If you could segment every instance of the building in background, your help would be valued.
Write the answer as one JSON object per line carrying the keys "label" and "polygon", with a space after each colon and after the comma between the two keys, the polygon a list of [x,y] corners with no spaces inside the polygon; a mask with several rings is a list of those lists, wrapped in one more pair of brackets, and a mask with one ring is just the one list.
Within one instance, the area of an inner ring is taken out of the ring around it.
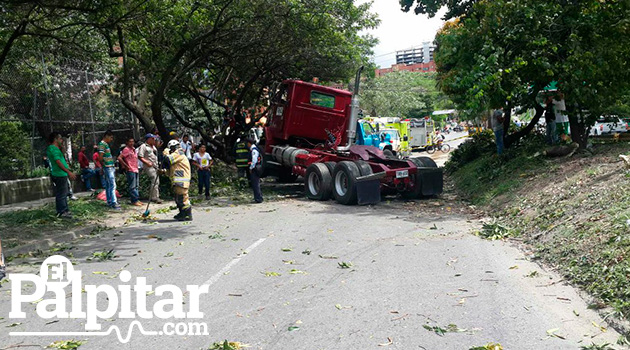
{"label": "building in background", "polygon": [[376,69],[375,73],[376,78],[395,71],[405,71],[422,72],[426,73],[433,72],[436,70],[433,56],[435,47],[431,42],[425,42],[423,45],[404,50],[396,51],[396,63],[389,68]]}
{"label": "building in background", "polygon": [[396,51],[396,64],[404,64],[408,65],[413,64],[428,63],[433,61],[433,55],[435,47],[431,42],[424,42],[422,46],[415,47],[408,49],[404,50]]}

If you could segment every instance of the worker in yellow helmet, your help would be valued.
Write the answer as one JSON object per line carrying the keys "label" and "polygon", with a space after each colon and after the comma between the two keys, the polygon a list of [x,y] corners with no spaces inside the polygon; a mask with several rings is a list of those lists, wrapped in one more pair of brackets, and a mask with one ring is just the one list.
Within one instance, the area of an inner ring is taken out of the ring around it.
{"label": "worker in yellow helmet", "polygon": [[188,193],[191,177],[191,170],[189,161],[181,147],[179,140],[172,140],[168,142],[164,152],[163,168],[168,169],[167,171],[170,177],[176,204],[179,212],[174,218],[180,221],[192,221],[192,208]]}

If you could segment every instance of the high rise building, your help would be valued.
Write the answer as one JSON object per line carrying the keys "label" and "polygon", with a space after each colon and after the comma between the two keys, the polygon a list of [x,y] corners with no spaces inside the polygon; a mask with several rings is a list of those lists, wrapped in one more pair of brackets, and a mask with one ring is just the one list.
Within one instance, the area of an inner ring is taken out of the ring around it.
{"label": "high rise building", "polygon": [[405,71],[429,73],[435,72],[436,68],[434,60],[434,52],[435,46],[430,42],[425,42],[420,46],[404,50],[396,51],[396,64],[394,64],[389,68],[376,69],[375,74],[378,77],[396,71]]}
{"label": "high rise building", "polygon": [[420,46],[414,47],[409,49],[397,51],[396,54],[396,64],[413,64],[428,63],[434,60],[433,59],[434,45],[430,42],[425,42]]}

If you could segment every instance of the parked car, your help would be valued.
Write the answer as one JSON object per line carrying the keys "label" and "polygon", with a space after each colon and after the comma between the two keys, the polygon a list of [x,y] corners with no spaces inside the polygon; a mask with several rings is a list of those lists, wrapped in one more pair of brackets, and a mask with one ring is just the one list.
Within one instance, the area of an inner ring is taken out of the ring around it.
{"label": "parked car", "polygon": [[601,117],[596,121],[595,125],[591,128],[590,135],[600,135],[614,133],[623,133],[627,132],[630,128],[629,123],[616,116],[604,116],[606,117]]}

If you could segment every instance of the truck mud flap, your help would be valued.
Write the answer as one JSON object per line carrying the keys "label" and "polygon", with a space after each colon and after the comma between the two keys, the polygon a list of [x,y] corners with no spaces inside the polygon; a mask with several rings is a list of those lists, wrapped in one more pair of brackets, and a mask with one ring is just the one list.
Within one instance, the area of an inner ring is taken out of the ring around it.
{"label": "truck mud flap", "polygon": [[441,194],[443,191],[443,169],[429,168],[425,168],[423,169],[418,169],[421,177],[422,189],[422,196],[432,196]]}
{"label": "truck mud flap", "polygon": [[381,199],[380,186],[380,181],[377,179],[371,179],[373,180],[361,181],[357,181],[355,185],[357,192],[357,199],[358,205],[362,205],[375,204],[379,203]]}

